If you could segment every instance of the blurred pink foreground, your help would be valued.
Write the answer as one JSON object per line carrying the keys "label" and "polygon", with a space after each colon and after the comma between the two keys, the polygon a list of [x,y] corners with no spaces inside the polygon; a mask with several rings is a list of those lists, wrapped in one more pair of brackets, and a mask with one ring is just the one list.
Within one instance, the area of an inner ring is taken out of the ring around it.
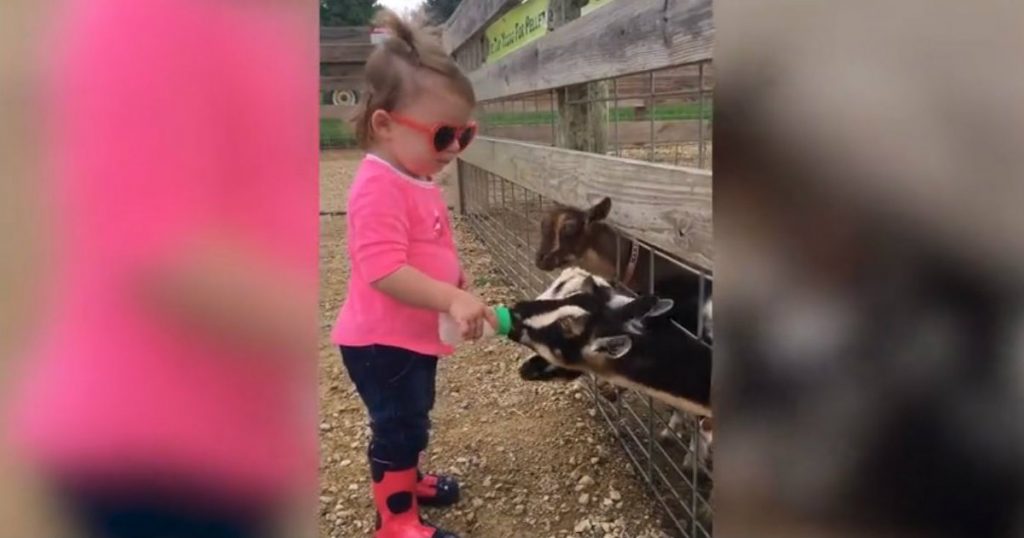
{"label": "blurred pink foreground", "polygon": [[22,372],[12,432],[23,454],[50,476],[99,484],[149,480],[183,484],[209,492],[273,502],[315,488],[317,464],[315,424],[315,356],[250,346],[177,322],[144,300],[146,279],[213,244],[247,262],[224,265],[234,271],[273,275],[282,290],[302,290],[310,306],[310,322],[315,324],[317,263],[317,65],[315,19],[286,2],[242,2],[198,0],[75,0],[68,3],[46,49],[49,127],[47,175],[55,273],[47,275],[47,316]]}

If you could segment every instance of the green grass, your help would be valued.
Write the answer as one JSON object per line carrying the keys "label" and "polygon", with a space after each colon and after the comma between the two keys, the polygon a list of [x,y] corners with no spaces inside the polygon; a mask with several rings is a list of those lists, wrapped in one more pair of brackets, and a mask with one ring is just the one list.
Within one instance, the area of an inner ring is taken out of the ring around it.
{"label": "green grass", "polygon": [[356,145],[354,133],[348,123],[340,119],[332,118],[320,118],[320,147],[351,147]]}
{"label": "green grass", "polygon": [[[553,121],[553,111],[519,111],[517,112],[497,112],[483,115],[483,123],[491,126],[518,125],[548,124]],[[656,105],[652,114],[655,120],[663,121],[672,120],[693,120],[702,118],[708,120],[712,120],[713,112],[711,105],[706,103],[702,111],[697,103],[681,103],[683,104]],[[618,122],[636,120],[636,110],[632,107],[619,107],[610,110],[610,120]]]}

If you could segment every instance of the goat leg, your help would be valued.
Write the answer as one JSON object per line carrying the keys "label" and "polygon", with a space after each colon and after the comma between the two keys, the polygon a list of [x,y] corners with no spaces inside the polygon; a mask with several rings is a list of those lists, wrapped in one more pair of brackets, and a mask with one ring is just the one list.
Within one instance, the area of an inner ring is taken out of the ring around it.
{"label": "goat leg", "polygon": [[683,422],[683,418],[679,411],[675,410],[672,410],[667,426],[658,434],[658,438],[663,441],[668,439],[673,436],[673,432],[678,432],[680,426]]}

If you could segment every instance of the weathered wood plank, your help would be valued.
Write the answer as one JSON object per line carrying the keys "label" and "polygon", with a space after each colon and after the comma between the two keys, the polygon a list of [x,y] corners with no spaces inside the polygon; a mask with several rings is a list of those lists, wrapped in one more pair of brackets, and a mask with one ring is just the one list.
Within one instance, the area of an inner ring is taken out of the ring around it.
{"label": "weathered wood plank", "polygon": [[587,4],[581,7],[581,16],[585,16],[603,6],[612,0],[590,0]]}
{"label": "weathered wood plank", "polygon": [[342,41],[356,43],[370,43],[370,27],[364,26],[347,26],[343,27],[320,27],[320,41]]}
{"label": "weathered wood plank", "polygon": [[480,137],[459,156],[466,162],[507,179],[559,202],[579,207],[591,205],[606,195],[614,200],[610,221],[624,231],[705,269],[713,270],[712,195],[712,176],[708,171],[649,163],[487,137]]}
{"label": "weathered wood plank", "polygon": [[363,77],[342,76],[338,77],[321,77],[320,82],[320,87],[321,91],[345,90],[359,90],[362,86],[364,81]]}
{"label": "weathered wood plank", "polygon": [[361,63],[322,63],[320,66],[320,75],[323,77],[360,77],[364,76],[365,70],[365,64]]}
{"label": "weathered wood plank", "polygon": [[576,20],[510,54],[497,63],[486,64],[469,75],[478,97],[481,101],[597,80],[711,59],[714,34],[711,0],[631,0],[627,2],[614,2],[587,16]]}
{"label": "weathered wood plank", "polygon": [[326,118],[341,119],[347,121],[351,119],[355,113],[356,107],[352,106],[320,105],[320,118]]}
{"label": "weathered wood plank", "polygon": [[442,35],[442,43],[446,51],[450,54],[456,50],[475,35],[482,31],[503,13],[519,4],[522,0],[473,0],[462,2],[448,20]]}
{"label": "weathered wood plank", "polygon": [[337,44],[327,43],[320,46],[321,54],[320,63],[365,63],[374,46],[371,44]]}
{"label": "weathered wood plank", "polygon": [[[607,137],[608,149],[613,149],[618,141],[618,145],[631,146],[651,143],[650,121],[630,121],[607,124]],[[533,124],[531,125],[517,125],[485,126],[484,131],[489,136],[547,144],[554,144],[551,124]],[[654,121],[654,139],[656,143],[695,142],[699,140],[700,120],[674,120],[672,121]],[[710,123],[704,136],[710,136]]]}
{"label": "weathered wood plank", "polygon": [[[602,154],[607,153],[607,134],[605,126],[608,120],[608,102],[603,99],[610,95],[611,88],[605,80],[568,86],[556,94],[556,136],[555,145],[559,147]],[[576,0],[548,0],[552,13],[551,28],[556,30],[565,26],[580,16],[580,8]]]}
{"label": "weathered wood plank", "polygon": [[459,49],[451,54],[465,74],[469,73],[479,68],[484,62],[487,46],[485,34],[481,34],[464,43]]}

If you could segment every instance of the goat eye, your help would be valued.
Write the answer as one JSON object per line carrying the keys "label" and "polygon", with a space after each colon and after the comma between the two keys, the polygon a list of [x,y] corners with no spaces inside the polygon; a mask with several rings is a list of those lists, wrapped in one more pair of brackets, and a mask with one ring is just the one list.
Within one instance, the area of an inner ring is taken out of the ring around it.
{"label": "goat eye", "polygon": [[572,220],[574,221],[567,221],[564,226],[564,233],[571,235],[576,234],[579,230],[579,222]]}

